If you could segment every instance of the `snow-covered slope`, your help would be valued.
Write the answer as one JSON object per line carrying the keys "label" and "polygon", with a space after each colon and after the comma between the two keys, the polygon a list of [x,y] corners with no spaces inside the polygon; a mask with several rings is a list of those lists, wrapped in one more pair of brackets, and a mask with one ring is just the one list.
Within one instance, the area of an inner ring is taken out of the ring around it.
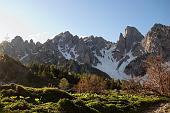
{"label": "snow-covered slope", "polygon": [[114,59],[112,55],[113,55],[113,51],[115,51],[115,47],[113,47],[109,49],[103,49],[100,51],[102,54],[102,56],[97,56],[95,53],[95,57],[99,60],[99,62],[95,67],[93,64],[93,68],[94,67],[105,72],[113,78],[118,79],[127,79],[131,77],[129,76],[127,76],[124,72],[125,67],[133,60],[137,57],[135,57],[133,56],[131,52],[131,51],[126,54],[125,56],[129,56],[129,57],[126,61],[119,65],[121,66],[118,69],[119,61],[116,61],[116,59]]}

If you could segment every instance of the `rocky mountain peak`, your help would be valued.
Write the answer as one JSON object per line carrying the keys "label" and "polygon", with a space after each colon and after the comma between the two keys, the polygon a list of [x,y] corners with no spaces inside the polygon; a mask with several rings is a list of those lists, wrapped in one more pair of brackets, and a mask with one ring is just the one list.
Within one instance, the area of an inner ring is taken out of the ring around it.
{"label": "rocky mountain peak", "polygon": [[72,38],[74,36],[68,31],[66,31],[59,34],[59,35],[63,37]]}
{"label": "rocky mountain peak", "polygon": [[134,46],[140,42],[141,42],[141,41],[144,37],[135,27],[127,26],[125,30],[124,36],[122,33],[120,33],[119,40],[118,39],[116,50],[117,50],[115,58],[116,56],[118,59],[118,60],[122,58],[124,55],[125,54],[129,52],[133,47]]}
{"label": "rocky mountain peak", "polygon": [[119,37],[119,41],[122,40],[124,40],[124,37],[122,33],[120,33]]}
{"label": "rocky mountain peak", "polygon": [[151,29],[151,31],[153,31],[157,29],[161,29],[166,27],[167,26],[157,23],[156,24],[155,23]]}
{"label": "rocky mountain peak", "polygon": [[38,42],[36,42],[36,46],[38,47],[42,45],[42,43]]}
{"label": "rocky mountain peak", "polygon": [[125,29],[124,37],[125,37],[127,41],[128,39],[132,41],[133,42],[140,42],[144,37],[137,29],[137,28],[129,26],[128,25]]}
{"label": "rocky mountain peak", "polygon": [[125,31],[124,36],[127,37],[134,35],[136,35],[140,34],[140,33],[136,28],[131,26],[127,26],[125,29]]}
{"label": "rocky mountain peak", "polygon": [[85,43],[93,41],[95,37],[92,35],[91,36],[82,38]]}
{"label": "rocky mountain peak", "polygon": [[127,26],[125,30],[125,35],[124,33],[125,40],[126,52],[130,52],[129,51],[132,47],[132,45],[133,47],[136,43],[141,42],[142,39],[144,39],[144,37],[135,27]]}
{"label": "rocky mountain peak", "polygon": [[165,58],[163,59],[170,60],[170,44],[169,46],[170,40],[170,26],[166,26],[161,24],[154,24],[154,25],[151,29],[147,34],[145,39],[143,41],[143,46],[147,52],[154,53],[155,53],[162,56],[163,57]]}
{"label": "rocky mountain peak", "polygon": [[69,31],[64,31],[66,32],[63,32],[57,35],[51,40],[48,41],[52,42],[51,41],[56,44],[60,42],[62,43],[71,42],[69,41],[73,42],[72,41],[77,39],[78,37],[77,36],[73,36]]}
{"label": "rocky mountain peak", "polygon": [[23,41],[22,37],[21,36],[17,36],[13,39],[15,40],[19,40]]}
{"label": "rocky mountain peak", "polygon": [[155,52],[160,53],[159,50],[164,57],[168,57],[170,60],[170,45],[169,47],[170,39],[170,27],[163,25],[159,24],[155,24],[148,33],[145,38],[135,27],[127,26],[124,34],[120,33],[119,39],[117,43],[113,43],[108,41],[101,37],[93,36],[93,35],[88,37],[80,38],[77,35],[73,36],[69,31],[63,32],[56,36],[52,39],[47,40],[46,42],[42,44],[37,42],[36,45],[32,40],[24,42],[21,37],[18,36],[13,39],[12,42],[4,43],[0,43],[0,52],[5,53],[14,58],[20,61],[25,64],[32,62],[50,64],[58,64],[56,65],[62,64],[68,60],[73,60],[80,64],[87,64],[92,67],[100,70],[104,72],[113,77],[121,78],[119,72],[123,74],[133,74],[130,72],[139,72],[138,75],[143,75],[143,69],[141,67],[142,63],[141,62],[145,60],[145,57],[147,53]]}
{"label": "rocky mountain peak", "polygon": [[120,33],[119,40],[118,39],[116,50],[117,48],[119,52],[123,54],[125,50],[125,39],[122,33]]}
{"label": "rocky mountain peak", "polygon": [[33,40],[34,39],[30,39],[30,43],[31,43],[35,44]]}
{"label": "rocky mountain peak", "polygon": [[17,36],[10,42],[15,43],[23,43],[24,42],[22,38],[23,37]]}
{"label": "rocky mountain peak", "polygon": [[[126,73],[131,73],[133,75],[145,75],[146,69],[144,66],[146,65],[145,62],[146,59],[149,54],[152,55],[158,55],[162,56],[163,60],[165,60],[165,62],[170,61],[170,44],[169,46],[170,40],[170,26],[166,26],[161,24],[154,24],[150,31],[148,32],[146,36],[141,42],[139,45],[135,45],[134,47],[134,51],[132,48],[133,53],[135,54],[139,54],[139,55],[135,60],[128,64],[128,65],[125,70]],[[139,52],[141,53],[138,53]]]}

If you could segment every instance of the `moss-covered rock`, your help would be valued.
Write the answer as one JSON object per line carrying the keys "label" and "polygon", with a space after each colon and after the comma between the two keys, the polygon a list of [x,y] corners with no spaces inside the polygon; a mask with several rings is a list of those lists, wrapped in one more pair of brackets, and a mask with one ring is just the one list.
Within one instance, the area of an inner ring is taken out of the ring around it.
{"label": "moss-covered rock", "polygon": [[42,94],[41,98],[39,99],[43,102],[57,102],[61,99],[65,98],[69,99],[73,99],[73,97],[66,92],[60,90],[55,88],[44,88]]}

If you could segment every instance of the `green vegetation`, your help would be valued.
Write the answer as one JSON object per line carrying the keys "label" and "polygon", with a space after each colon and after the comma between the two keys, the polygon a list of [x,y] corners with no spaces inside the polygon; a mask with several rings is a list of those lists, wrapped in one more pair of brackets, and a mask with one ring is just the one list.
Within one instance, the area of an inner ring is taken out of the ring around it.
{"label": "green vegetation", "polygon": [[69,83],[67,79],[66,78],[62,78],[60,81],[59,85],[58,85],[60,89],[67,90],[69,87]]}
{"label": "green vegetation", "polygon": [[13,84],[9,84],[11,85],[4,85],[0,86],[0,112],[9,113],[63,113],[115,113],[139,113],[146,109],[151,105],[161,102],[168,101],[168,99],[167,98],[163,98],[152,96],[143,96],[128,94],[121,92],[106,91],[102,93],[98,94],[94,93],[68,93],[64,91],[60,90],[56,88],[36,88],[26,87],[19,85]]}
{"label": "green vegetation", "polygon": [[71,72],[67,70],[66,69],[52,64],[53,65],[37,64],[29,64],[31,65],[27,65],[28,70],[29,68],[30,74],[27,79],[30,81],[27,84],[27,86],[36,87],[46,87],[44,86],[48,87],[46,86],[55,87],[60,86],[64,89],[68,89],[67,88],[72,86],[78,83],[78,82],[80,78],[80,74],[73,72]]}
{"label": "green vegetation", "polygon": [[[70,68],[76,68],[72,65],[67,65],[63,67],[54,65],[36,64],[32,64],[26,67],[22,65],[20,65],[24,68],[18,68],[21,66],[17,64],[17,70],[15,64],[10,71],[13,70],[12,73],[8,73],[8,67],[12,65],[7,63],[8,65],[1,63],[2,64],[0,69],[4,69],[2,76],[2,83],[9,83],[13,81],[23,85],[12,84],[4,85],[0,85],[0,113],[64,113],[138,113],[142,112],[149,107],[157,104],[169,101],[170,103],[169,90],[169,77],[169,72],[165,72],[163,66],[161,66],[161,70],[157,69],[157,65],[155,66],[156,63],[152,63],[153,70],[148,70],[149,73],[151,73],[147,81],[141,81],[141,79],[134,78],[130,80],[115,80],[107,77],[94,74],[72,72]],[[19,73],[21,69],[24,73]],[[3,56],[1,59],[7,58]],[[164,80],[160,78],[165,77]],[[158,63],[159,65],[162,63]]]}

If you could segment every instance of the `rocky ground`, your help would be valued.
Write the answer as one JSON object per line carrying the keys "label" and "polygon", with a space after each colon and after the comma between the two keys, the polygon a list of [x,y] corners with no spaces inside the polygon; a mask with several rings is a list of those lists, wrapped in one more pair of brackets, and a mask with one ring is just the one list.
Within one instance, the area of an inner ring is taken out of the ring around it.
{"label": "rocky ground", "polygon": [[147,110],[144,112],[142,113],[170,113],[170,103],[164,103],[156,105],[155,105],[151,107]]}

